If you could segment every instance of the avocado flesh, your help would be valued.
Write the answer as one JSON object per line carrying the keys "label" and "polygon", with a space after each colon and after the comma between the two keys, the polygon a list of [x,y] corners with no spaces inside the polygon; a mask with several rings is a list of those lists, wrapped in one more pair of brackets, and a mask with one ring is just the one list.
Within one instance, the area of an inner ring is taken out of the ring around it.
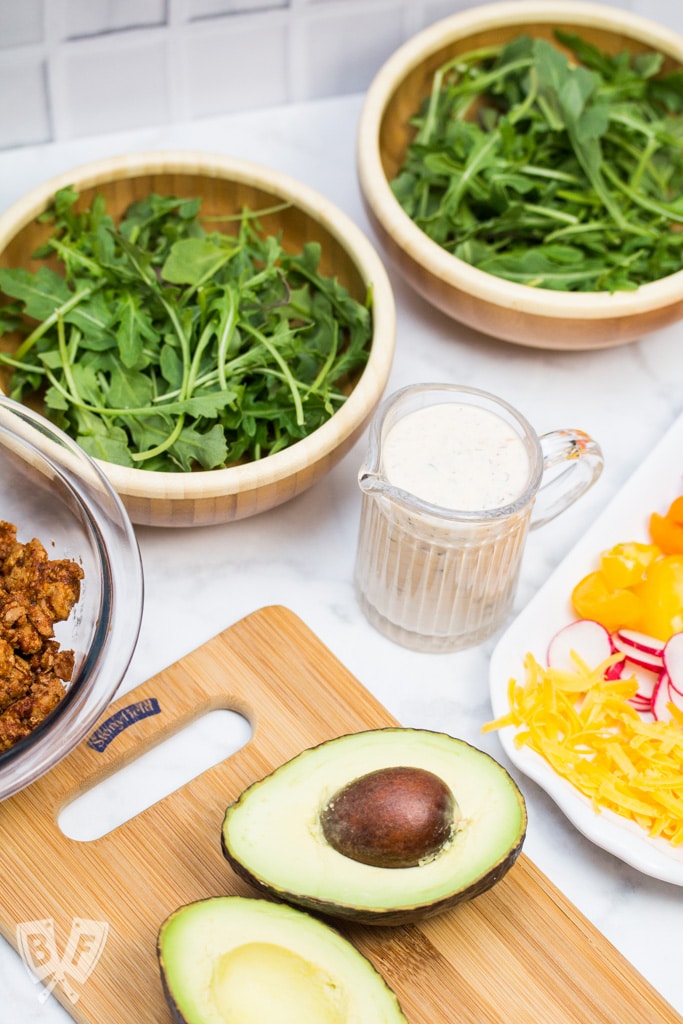
{"label": "avocado flesh", "polygon": [[[226,811],[222,834],[223,852],[238,874],[264,892],[309,909],[365,923],[403,923],[433,914],[486,891],[506,873],[520,852],[526,831],[526,811],[523,796],[506,770],[489,755],[447,734],[415,729],[389,728],[349,734],[304,751],[246,790]],[[360,863],[338,852],[324,840],[319,813],[339,789],[358,776],[388,766],[419,766],[442,778],[455,796],[460,815],[451,840],[431,859],[414,867],[388,868]]]}
{"label": "avocado flesh", "polygon": [[157,950],[165,993],[175,1020],[184,1024],[264,1024],[273,1020],[281,1024],[407,1024],[396,998],[370,962],[350,943],[331,927],[293,907],[240,897],[214,897],[179,908],[160,927]]}

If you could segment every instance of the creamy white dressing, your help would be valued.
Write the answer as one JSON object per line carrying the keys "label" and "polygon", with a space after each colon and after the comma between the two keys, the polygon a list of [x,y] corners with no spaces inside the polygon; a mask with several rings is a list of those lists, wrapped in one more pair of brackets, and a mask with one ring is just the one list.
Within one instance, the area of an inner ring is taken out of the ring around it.
{"label": "creamy white dressing", "polygon": [[399,488],[415,500],[396,502],[386,487],[370,487],[364,492],[354,581],[359,602],[368,619],[382,633],[410,648],[426,651],[458,650],[484,640],[505,619],[511,608],[534,497],[536,451],[532,440],[501,411],[490,408],[494,401],[443,400],[436,388],[432,395],[421,394],[430,404],[409,410],[384,431],[377,471],[382,483]]}
{"label": "creamy white dressing", "polygon": [[530,473],[530,458],[523,439],[502,417],[488,410],[464,403],[441,403],[408,414],[392,426],[383,442],[382,455],[384,473],[390,483],[431,504],[454,510],[473,511],[497,508],[514,502],[526,489]]}

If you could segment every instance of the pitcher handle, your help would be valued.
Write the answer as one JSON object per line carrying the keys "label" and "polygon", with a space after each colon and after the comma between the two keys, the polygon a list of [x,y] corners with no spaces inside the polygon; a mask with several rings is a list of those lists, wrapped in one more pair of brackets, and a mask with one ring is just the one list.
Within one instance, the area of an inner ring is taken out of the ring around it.
{"label": "pitcher handle", "polygon": [[573,503],[595,483],[602,472],[604,461],[602,452],[598,444],[585,431],[565,429],[545,433],[539,438],[543,455],[543,481],[537,494],[529,528],[534,529],[549,522]]}

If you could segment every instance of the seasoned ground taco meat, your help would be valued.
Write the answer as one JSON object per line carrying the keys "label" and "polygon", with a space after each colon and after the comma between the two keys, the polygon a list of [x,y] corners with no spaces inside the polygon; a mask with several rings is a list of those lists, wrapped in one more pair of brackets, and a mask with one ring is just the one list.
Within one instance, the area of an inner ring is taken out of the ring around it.
{"label": "seasoned ground taco meat", "polygon": [[17,529],[13,524],[0,520],[0,752],[6,750],[33,730],[57,705],[65,693],[65,683],[70,680],[74,665],[74,652],[61,650],[54,636],[54,623],[67,619],[79,597],[83,571],[78,564],[68,559],[50,560],[42,543],[35,538],[23,544],[17,540]]}

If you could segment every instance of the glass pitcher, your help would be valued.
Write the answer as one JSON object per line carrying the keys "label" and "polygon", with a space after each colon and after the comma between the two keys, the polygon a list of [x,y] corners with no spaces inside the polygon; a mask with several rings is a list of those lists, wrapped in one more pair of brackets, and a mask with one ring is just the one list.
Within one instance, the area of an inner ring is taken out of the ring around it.
{"label": "glass pitcher", "polygon": [[358,476],[363,496],[354,579],[358,601],[368,620],[384,635],[405,647],[424,652],[451,652],[479,644],[501,626],[512,609],[528,530],[544,525],[568,507],[596,481],[604,464],[598,444],[580,430],[557,430],[538,436],[526,419],[506,401],[479,389],[446,384],[420,384],[403,388],[384,401],[371,425],[368,454]]}

